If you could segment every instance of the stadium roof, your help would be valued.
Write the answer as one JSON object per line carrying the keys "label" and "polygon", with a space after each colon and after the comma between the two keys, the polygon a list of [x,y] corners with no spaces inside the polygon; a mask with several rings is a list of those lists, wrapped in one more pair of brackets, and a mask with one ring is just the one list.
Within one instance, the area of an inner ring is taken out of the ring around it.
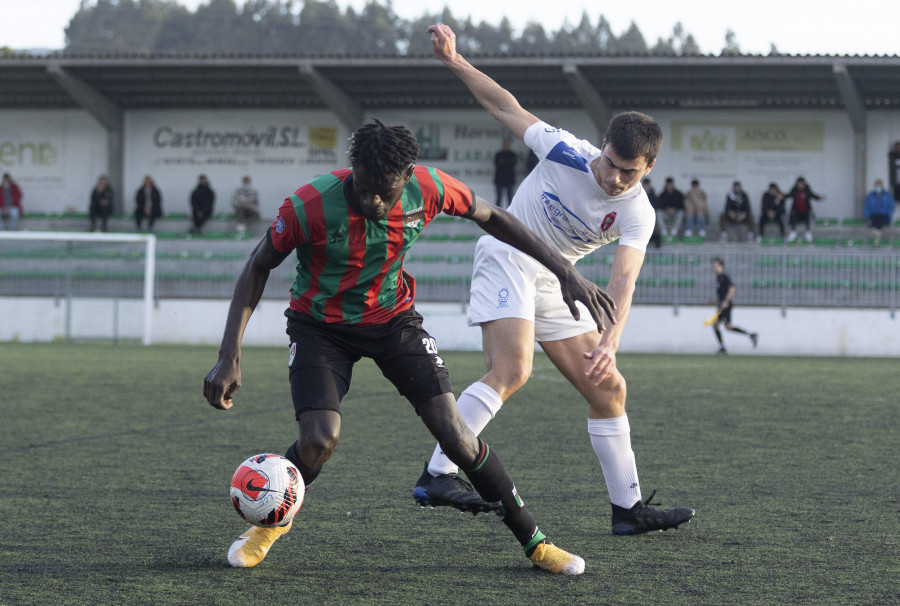
{"label": "stadium roof", "polygon": [[[60,54],[39,57],[20,55],[0,57],[0,108],[73,108],[85,105],[71,85],[88,89],[118,110],[154,108],[267,108],[334,109],[337,105],[353,115],[374,107],[457,108],[475,105],[472,97],[458,79],[433,58],[217,56],[135,55],[72,56]],[[472,63],[503,84],[528,108],[576,108],[598,102],[609,108],[840,108],[859,113],[867,109],[892,109],[900,107],[900,57],[820,56],[741,56],[557,56],[469,58]]]}

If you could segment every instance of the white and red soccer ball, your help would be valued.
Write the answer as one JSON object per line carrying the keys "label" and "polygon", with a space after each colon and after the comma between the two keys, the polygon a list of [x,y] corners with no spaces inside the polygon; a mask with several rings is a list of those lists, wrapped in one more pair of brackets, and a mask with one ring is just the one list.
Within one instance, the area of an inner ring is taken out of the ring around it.
{"label": "white and red soccer ball", "polygon": [[298,469],[284,456],[268,453],[251,456],[239,466],[232,477],[230,491],[232,503],[238,514],[247,522],[255,526],[268,527],[287,526],[301,507],[305,492],[304,483]]}

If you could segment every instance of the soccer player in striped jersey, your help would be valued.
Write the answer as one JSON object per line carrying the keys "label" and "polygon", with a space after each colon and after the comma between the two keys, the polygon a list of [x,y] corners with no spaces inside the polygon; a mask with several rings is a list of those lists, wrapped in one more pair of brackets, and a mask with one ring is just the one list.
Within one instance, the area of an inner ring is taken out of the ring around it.
{"label": "soccer player in striped jersey", "polygon": [[[563,302],[577,318],[580,314],[575,302],[581,302],[602,331],[604,312],[614,323],[614,306],[604,291],[579,275],[559,253],[542,242],[516,218],[475,195],[465,185],[437,169],[416,165],[419,147],[412,133],[403,126],[386,126],[376,121],[355,131],[350,142],[351,169],[338,170],[314,179],[285,200],[268,232],[255,248],[236,283],[217,362],[204,381],[204,395],[212,407],[229,410],[241,380],[240,357],[243,332],[260,298],[271,270],[295,252],[298,270],[286,316],[290,340],[289,377],[300,437],[285,454],[299,468],[306,486],[311,485],[337,445],[341,424],[341,401],[349,388],[353,365],[363,356],[372,358],[384,374],[411,404],[452,461],[462,468],[484,502],[498,503],[501,516],[534,565],[557,574],[581,574],[584,560],[551,544],[538,528],[495,452],[470,431],[460,416],[446,370],[433,338],[425,331],[414,306],[415,280],[403,270],[403,257],[423,229],[439,212],[476,221],[486,232],[537,259],[561,281]],[[227,557],[232,566],[251,567],[263,560],[274,541],[289,530],[285,528],[251,528],[232,544]]]}
{"label": "soccer player in striped jersey", "polygon": [[[662,142],[662,130],[652,118],[634,111],[613,116],[600,148],[546,123],[521,107],[513,95],[456,53],[455,35],[447,25],[429,26],[435,56],[457,75],[487,111],[524,141],[541,160],[516,191],[508,211],[573,263],[602,246],[618,241],[607,288],[617,306],[618,322],[607,331],[561,310],[553,276],[497,239],[484,235],[476,245],[468,323],[481,326],[487,374],[460,394],[460,413],[477,436],[505,403],[530,377],[536,340],[550,359],[588,403],[587,429],[592,447],[599,460],[612,507],[611,525],[613,534],[636,534],[675,527],[692,519],[695,510],[683,507],[660,509],[649,506],[653,495],[642,501],[626,408],[626,383],[616,366],[616,354],[648,242],[655,226],[654,211],[639,181],[651,171]],[[412,492],[417,503],[472,508],[473,493],[461,496],[454,479],[457,469],[438,444]]]}

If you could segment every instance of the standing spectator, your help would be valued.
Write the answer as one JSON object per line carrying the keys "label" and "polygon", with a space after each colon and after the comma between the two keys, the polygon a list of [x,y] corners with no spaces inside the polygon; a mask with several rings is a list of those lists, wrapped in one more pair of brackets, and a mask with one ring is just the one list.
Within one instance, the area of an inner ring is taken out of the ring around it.
{"label": "standing spectator", "polygon": [[684,235],[687,237],[693,236],[695,227],[699,236],[706,237],[706,227],[708,219],[708,207],[707,194],[700,187],[699,180],[695,179],[691,183],[691,188],[684,197],[684,201],[686,221],[686,227]]}
{"label": "standing spectator", "polygon": [[243,176],[242,183],[235,191],[232,200],[232,205],[235,215],[237,233],[242,236],[246,233],[248,225],[256,221],[260,218],[259,207],[259,198],[258,193],[251,185],[251,178],[248,176]]}
{"label": "standing spectator", "polygon": [[104,233],[108,231],[108,220],[113,208],[113,191],[106,176],[100,176],[97,183],[91,192],[90,205],[90,231],[95,231],[98,218],[101,224],[101,229]]}
{"label": "standing spectator", "polygon": [[537,155],[530,149],[526,162],[526,174],[530,174],[539,163],[539,159]]}
{"label": "standing spectator", "polygon": [[900,140],[894,143],[892,150],[889,153],[889,170],[888,174],[890,181],[890,188],[893,193],[894,200],[900,200]]}
{"label": "standing spectator", "polygon": [[[652,185],[650,178],[644,178],[642,181],[642,186],[655,213],[658,208],[658,197]],[[661,229],[659,221],[655,221],[653,232],[648,243],[652,243],[657,249],[661,248],[662,238],[661,233]]]}
{"label": "standing spectator", "polygon": [[510,141],[504,138],[502,142],[502,149],[495,154],[494,159],[495,168],[494,181],[496,189],[496,206],[503,207],[503,195],[505,194],[507,208],[512,200],[514,187],[516,182],[515,173],[515,168],[517,161],[516,153],[510,150]]}
{"label": "standing spectator", "polygon": [[19,219],[23,213],[23,209],[21,201],[23,197],[20,187],[11,178],[10,173],[4,173],[2,179],[2,187],[0,187],[0,230],[7,229],[13,231],[17,229]]}
{"label": "standing spectator", "polygon": [[784,195],[780,190],[777,184],[772,182],[762,197],[760,218],[758,229],[757,240],[759,243],[763,239],[766,224],[771,222],[776,224],[779,228],[781,237],[784,238],[785,234],[784,218],[785,214],[785,206]]}
{"label": "standing spectator", "polygon": [[740,235],[742,228],[746,229],[749,239],[754,239],[754,222],[751,211],[749,198],[743,189],[739,181],[735,181],[731,190],[726,197],[724,211],[720,216],[721,241],[725,242],[729,239],[728,232],[729,228],[736,227],[736,236],[738,241],[744,240]]}
{"label": "standing spectator", "polygon": [[866,222],[871,228],[875,246],[879,246],[883,233],[884,228],[891,225],[892,218],[895,208],[895,200],[891,193],[885,190],[881,179],[877,179],[874,183],[874,189],[867,196],[864,203],[864,215]]}
{"label": "standing spectator", "polygon": [[712,267],[716,277],[716,291],[718,303],[717,312],[713,323],[713,327],[719,346],[718,354],[727,354],[719,326],[723,321],[727,330],[747,335],[750,339],[755,349],[758,342],[758,333],[750,332],[732,325],[731,320],[731,315],[733,308],[733,298],[736,292],[736,287],[727,274],[724,273],[724,262],[721,258],[717,257],[712,260]]}
{"label": "standing spectator", "polygon": [[150,175],[146,175],[141,186],[136,193],[135,200],[136,204],[135,219],[137,230],[141,231],[144,218],[148,218],[148,230],[152,231],[156,219],[162,216],[161,195],[152,178]]}
{"label": "standing spectator", "polygon": [[[668,177],[665,182],[664,190],[657,196],[657,222],[664,236],[670,241],[678,235],[683,221],[685,207],[683,194],[674,185],[674,181],[672,177]],[[667,229],[667,222],[672,221],[672,227]]]}
{"label": "standing spectator", "polygon": [[790,212],[789,221],[791,230],[788,238],[788,242],[792,242],[796,240],[797,236],[796,227],[798,223],[803,222],[806,226],[806,231],[805,238],[810,244],[813,240],[812,229],[812,220],[814,216],[812,205],[812,200],[825,200],[825,196],[816,195],[809,187],[804,178],[802,176],[797,178],[794,187],[785,196],[785,201],[789,198],[793,200]]}
{"label": "standing spectator", "polygon": [[192,209],[193,225],[190,230],[190,234],[199,235],[203,226],[209,219],[212,216],[215,199],[215,193],[210,187],[209,183],[205,175],[199,175],[198,180],[198,184],[191,194],[190,204]]}

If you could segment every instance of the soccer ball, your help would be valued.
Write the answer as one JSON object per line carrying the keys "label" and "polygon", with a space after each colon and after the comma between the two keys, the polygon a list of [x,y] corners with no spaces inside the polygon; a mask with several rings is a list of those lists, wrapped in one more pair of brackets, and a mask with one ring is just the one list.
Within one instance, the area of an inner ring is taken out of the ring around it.
{"label": "soccer ball", "polygon": [[263,527],[273,527],[286,526],[300,509],[305,493],[304,483],[298,469],[284,456],[268,453],[251,456],[239,466],[232,477],[230,491],[232,503],[238,514],[247,522],[253,525]]}

